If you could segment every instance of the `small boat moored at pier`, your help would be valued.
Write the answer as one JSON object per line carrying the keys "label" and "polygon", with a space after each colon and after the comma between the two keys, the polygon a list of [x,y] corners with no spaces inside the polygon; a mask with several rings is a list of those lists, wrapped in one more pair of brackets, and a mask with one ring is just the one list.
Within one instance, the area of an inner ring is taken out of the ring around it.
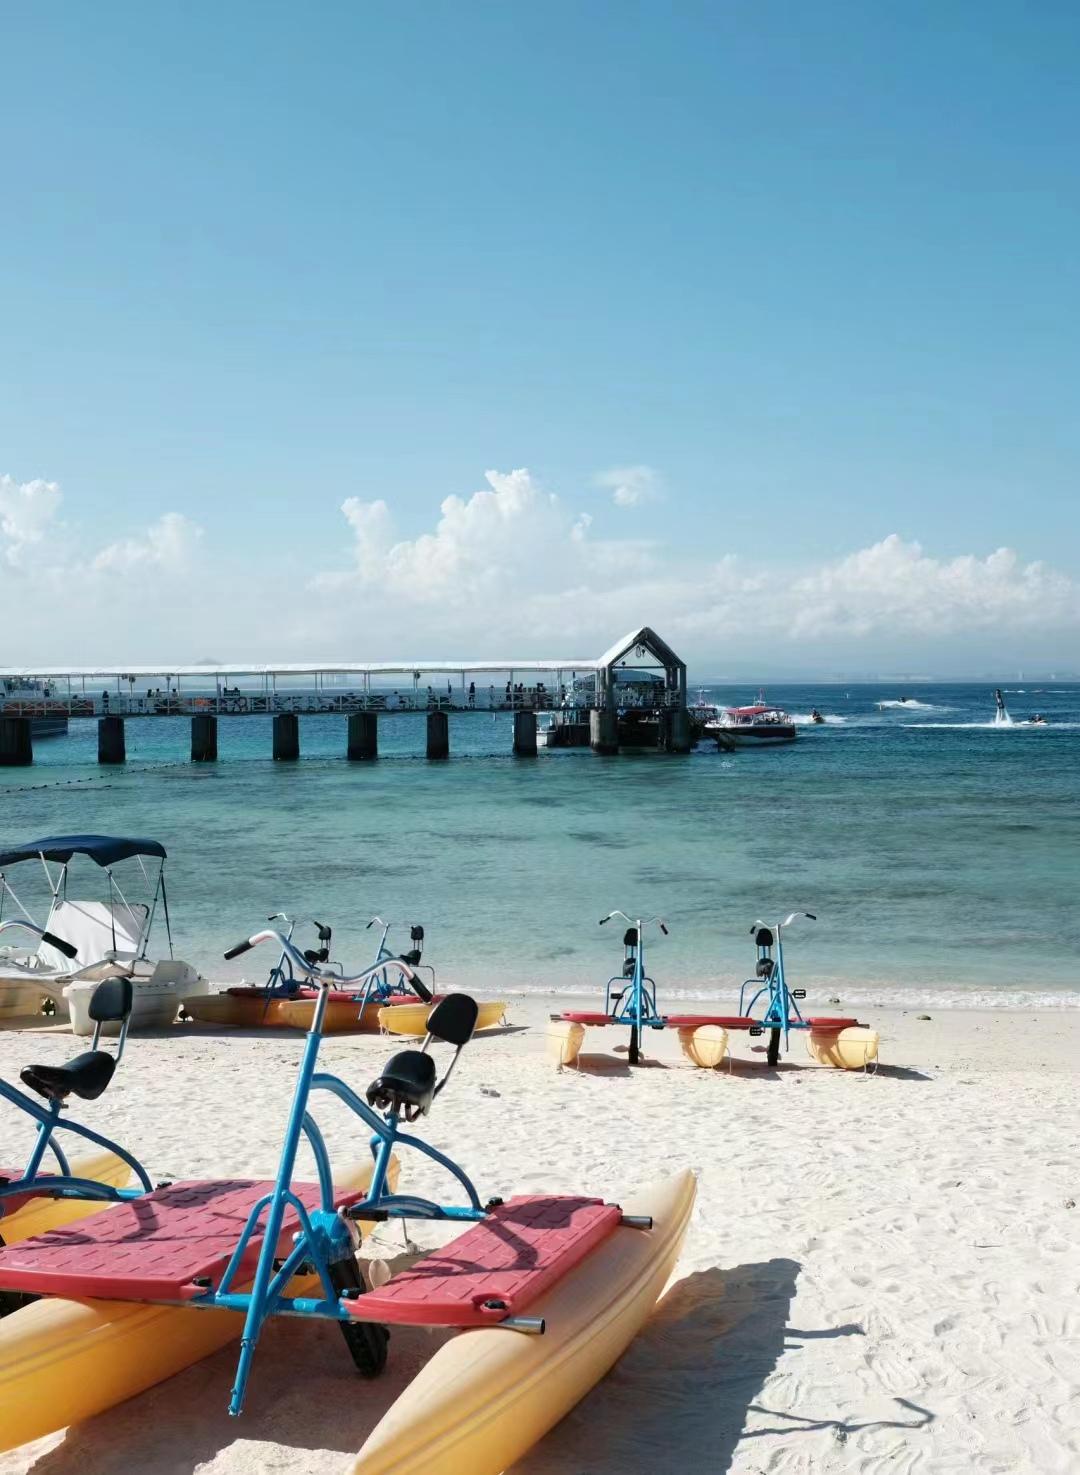
{"label": "small boat moored at pier", "polygon": [[764,692],[760,692],[757,703],[746,706],[724,708],[717,717],[706,722],[705,734],[739,747],[756,747],[794,742],[797,736],[797,729],[790,715],[782,709],[766,702]]}

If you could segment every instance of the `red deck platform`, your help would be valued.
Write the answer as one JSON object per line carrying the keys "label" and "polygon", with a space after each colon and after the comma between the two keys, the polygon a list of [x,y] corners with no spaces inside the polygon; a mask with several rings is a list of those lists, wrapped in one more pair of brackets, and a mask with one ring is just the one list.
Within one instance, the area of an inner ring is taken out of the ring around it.
{"label": "red deck platform", "polygon": [[464,1327],[488,1325],[525,1311],[532,1302],[576,1265],[620,1224],[620,1208],[595,1199],[545,1196],[513,1198],[443,1248],[428,1255],[381,1287],[346,1304],[357,1319],[386,1323]]}
{"label": "red deck platform", "polygon": [[[227,1180],[215,1182],[182,1182],[0,1250],[0,1288],[50,1295],[156,1301],[192,1300],[204,1289],[193,1284],[194,1278],[210,1276],[215,1282],[231,1256],[253,1204],[274,1187],[270,1180]],[[251,1238],[236,1281],[237,1288],[252,1276],[264,1236],[256,1232]],[[317,1184],[293,1184],[297,1197],[309,1210],[320,1206]],[[285,1215],[282,1240],[285,1248],[299,1224],[294,1210]],[[360,1201],[365,1194],[359,1191],[334,1197],[336,1207]]]}
{"label": "red deck platform", "polygon": [[[32,1187],[28,1187],[25,1191],[0,1199],[0,1235],[2,1235],[2,1221],[4,1217],[12,1215],[27,1202],[37,1196]],[[0,1184],[19,1181],[23,1176],[23,1170],[12,1168],[0,1168]]]}
{"label": "red deck platform", "polygon": [[[714,1024],[729,1030],[748,1030],[753,1027],[763,1027],[761,1020],[746,1016],[728,1016],[697,1014],[663,1016],[661,1023],[666,1027],[677,1028],[693,1028]],[[557,1017],[567,1021],[596,1026],[617,1025],[627,1025],[629,1021],[618,1019],[600,1012],[578,1011],[566,1011]],[[856,1018],[816,1016],[806,1019],[805,1023],[811,1030],[821,1033],[837,1032],[848,1027],[858,1027],[860,1023]],[[649,1027],[657,1026],[649,1021]]]}
{"label": "red deck platform", "polygon": [[[658,1022],[647,1021],[647,1027],[663,1027],[680,1028],[716,1025],[729,1029],[748,1029],[759,1022],[749,1017],[689,1014],[662,1016]],[[562,1020],[596,1026],[618,1025],[627,1026],[631,1021],[615,1018],[601,1012],[579,1011],[566,1011],[559,1016]]]}

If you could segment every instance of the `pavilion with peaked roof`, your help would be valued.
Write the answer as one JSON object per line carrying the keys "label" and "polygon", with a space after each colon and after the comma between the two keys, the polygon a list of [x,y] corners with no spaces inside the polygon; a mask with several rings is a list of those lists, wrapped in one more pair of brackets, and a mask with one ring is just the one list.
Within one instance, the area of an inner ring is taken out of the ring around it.
{"label": "pavilion with peaked roof", "polygon": [[685,708],[687,704],[687,666],[655,631],[646,626],[629,633],[609,648],[596,663],[599,705],[608,710],[618,706],[619,688],[639,674],[643,676],[663,674],[664,707]]}

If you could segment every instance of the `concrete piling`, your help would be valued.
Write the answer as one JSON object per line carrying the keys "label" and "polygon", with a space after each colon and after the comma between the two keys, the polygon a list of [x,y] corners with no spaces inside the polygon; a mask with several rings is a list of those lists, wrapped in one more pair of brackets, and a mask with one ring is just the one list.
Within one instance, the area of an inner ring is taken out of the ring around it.
{"label": "concrete piling", "polygon": [[659,713],[659,733],[658,746],[660,751],[672,754],[687,753],[691,750],[689,713],[686,708],[666,708]]}
{"label": "concrete piling", "polygon": [[3,716],[0,720],[0,766],[27,766],[33,763],[32,732],[30,718]]}
{"label": "concrete piling", "polygon": [[98,762],[102,765],[112,765],[123,764],[126,760],[125,727],[123,718],[115,715],[107,715],[98,718]]}
{"label": "concrete piling", "polygon": [[688,709],[684,706],[671,709],[671,724],[669,740],[669,751],[674,753],[683,754],[691,752],[691,729],[690,718]]}
{"label": "concrete piling", "polygon": [[537,718],[535,712],[522,710],[514,713],[513,752],[515,756],[533,757],[537,756]]}
{"label": "concrete piling", "polygon": [[359,712],[348,715],[347,744],[347,758],[351,761],[361,761],[377,759],[378,754],[378,734],[377,717],[374,712]]}
{"label": "concrete piling", "polygon": [[428,759],[448,759],[449,753],[448,714],[442,711],[430,711],[427,715],[427,732],[426,755]]}
{"label": "concrete piling", "polygon": [[273,716],[273,761],[294,761],[299,758],[300,750],[298,716],[294,713],[278,713]]}
{"label": "concrete piling", "polygon": [[617,754],[619,750],[618,733],[618,720],[616,712],[602,709],[590,711],[590,745],[595,753],[603,755]]}
{"label": "concrete piling", "polygon": [[191,761],[196,762],[215,762],[218,756],[217,739],[217,717],[212,714],[202,714],[191,717]]}

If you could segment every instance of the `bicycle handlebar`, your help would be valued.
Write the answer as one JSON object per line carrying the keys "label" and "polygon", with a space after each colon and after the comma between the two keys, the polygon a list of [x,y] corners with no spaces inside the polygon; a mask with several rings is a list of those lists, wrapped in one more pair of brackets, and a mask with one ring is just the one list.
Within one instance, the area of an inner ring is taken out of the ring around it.
{"label": "bicycle handlebar", "polygon": [[370,966],[357,975],[347,975],[325,972],[319,965],[311,963],[282,933],[272,929],[264,929],[243,940],[227,950],[223,956],[229,961],[265,941],[274,941],[298,972],[323,987],[332,986],[336,988],[363,987],[371,977],[379,974],[387,968],[394,968],[411,984],[415,978],[414,970],[400,958],[388,957]]}
{"label": "bicycle handlebar", "polygon": [[767,923],[758,918],[749,930],[754,933],[761,928],[774,928],[778,931],[788,927],[801,917],[813,921],[817,920],[816,914],[804,911],[790,913],[782,922],[774,923]]}
{"label": "bicycle handlebar", "polygon": [[301,916],[293,917],[282,911],[267,915],[267,920],[271,922],[280,920],[288,924],[290,930],[288,934],[291,938],[292,931],[297,925],[306,922],[315,928],[320,941],[329,942],[332,934],[331,929],[313,916]]}
{"label": "bicycle handlebar", "polygon": [[661,932],[665,935],[669,935],[669,930],[666,919],[659,915],[644,919],[634,919],[621,910],[616,910],[599,919],[599,925],[603,925],[615,917],[620,917],[631,926],[641,928],[655,924],[659,925]]}

